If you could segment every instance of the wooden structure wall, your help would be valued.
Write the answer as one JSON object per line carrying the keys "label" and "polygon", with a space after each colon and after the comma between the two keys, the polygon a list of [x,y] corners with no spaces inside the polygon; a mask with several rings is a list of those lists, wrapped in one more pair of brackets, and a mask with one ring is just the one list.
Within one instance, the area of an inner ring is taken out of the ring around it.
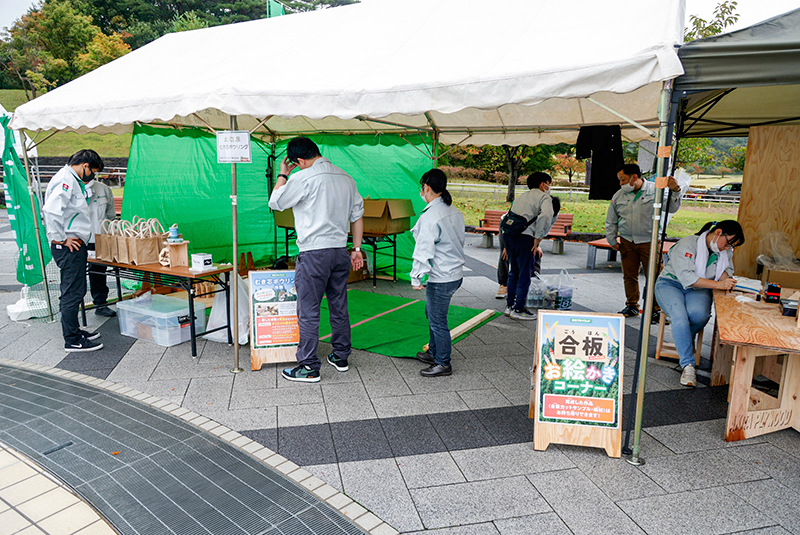
{"label": "wooden structure wall", "polygon": [[744,230],[746,243],[734,251],[734,265],[737,274],[756,279],[756,259],[760,252],[761,239],[770,231],[777,230],[786,233],[796,254],[800,253],[800,126],[762,126],[750,128],[741,200],[738,219]]}

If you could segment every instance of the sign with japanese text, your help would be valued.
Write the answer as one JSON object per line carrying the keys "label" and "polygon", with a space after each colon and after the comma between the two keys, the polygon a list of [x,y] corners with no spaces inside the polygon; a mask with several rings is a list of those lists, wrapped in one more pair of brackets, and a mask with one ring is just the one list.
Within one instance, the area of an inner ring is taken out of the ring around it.
{"label": "sign with japanese text", "polygon": [[251,144],[249,131],[218,131],[216,134],[218,163],[251,163]]}
{"label": "sign with japanese text", "polygon": [[624,325],[622,315],[583,314],[565,311],[561,312],[540,311],[537,328],[535,393],[537,397],[536,421],[574,426],[602,427],[620,429],[621,379],[624,350],[623,345]]}
{"label": "sign with japanese text", "polygon": [[295,271],[250,271],[252,342],[252,349],[261,349],[290,346],[296,346],[299,342],[299,332],[297,318],[297,296],[294,281]]}

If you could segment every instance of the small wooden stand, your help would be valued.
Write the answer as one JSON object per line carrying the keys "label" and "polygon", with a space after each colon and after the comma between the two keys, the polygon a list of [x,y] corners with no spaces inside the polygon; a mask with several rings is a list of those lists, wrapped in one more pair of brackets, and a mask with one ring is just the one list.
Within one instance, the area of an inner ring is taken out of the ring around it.
{"label": "small wooden stand", "polygon": [[188,247],[189,241],[184,241],[181,243],[166,243],[169,250],[170,267],[188,267],[189,265]]}

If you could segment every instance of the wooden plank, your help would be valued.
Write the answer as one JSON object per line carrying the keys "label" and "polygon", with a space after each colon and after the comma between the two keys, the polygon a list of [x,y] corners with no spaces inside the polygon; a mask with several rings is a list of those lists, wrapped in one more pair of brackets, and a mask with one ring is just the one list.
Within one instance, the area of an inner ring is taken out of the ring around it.
{"label": "wooden plank", "polygon": [[[800,353],[800,336],[793,318],[783,316],[780,312],[778,304],[760,302],[740,303],[735,300],[737,293],[715,290],[714,295],[715,310],[717,315],[720,343],[732,345],[758,347],[781,353],[783,352]],[[787,293],[795,290],[786,289]]]}
{"label": "wooden plank", "polygon": [[752,278],[756,277],[756,258],[760,252],[760,239],[772,231],[781,231],[789,236],[791,249],[797,251],[800,247],[800,164],[800,126],[770,126],[752,127],[749,132],[746,163],[738,220],[744,231],[746,242],[735,250],[734,259],[737,274]]}
{"label": "wooden plank", "polygon": [[455,339],[494,315],[495,311],[487,309],[451,330],[451,339]]}

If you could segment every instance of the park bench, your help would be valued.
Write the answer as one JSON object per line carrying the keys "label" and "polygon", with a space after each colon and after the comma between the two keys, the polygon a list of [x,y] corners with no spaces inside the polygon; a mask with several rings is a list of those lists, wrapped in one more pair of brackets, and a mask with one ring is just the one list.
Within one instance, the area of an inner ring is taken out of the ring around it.
{"label": "park bench", "polygon": [[123,198],[121,197],[116,197],[115,195],[114,199],[115,211],[117,215],[117,216],[121,216]]}
{"label": "park bench", "polygon": [[479,226],[475,228],[475,232],[482,232],[484,235],[481,247],[486,248],[493,248],[493,236],[499,234],[500,230],[499,226],[502,216],[506,214],[507,212],[503,210],[491,210],[487,209],[483,218],[479,220]]}
{"label": "park bench", "polygon": [[571,234],[571,228],[573,224],[574,216],[573,214],[559,213],[546,238],[547,239],[552,239],[553,243],[551,251],[554,254],[563,254],[564,250],[564,238]]}
{"label": "park bench", "polygon": [[[587,269],[595,269],[596,255],[598,248],[608,250],[607,262],[612,262],[616,261],[617,251],[612,248],[605,238],[603,238],[589,242],[588,243],[587,261],[586,265]],[[666,262],[666,257],[667,253],[676,242],[671,242],[665,241],[662,245],[662,254],[664,257],[664,262]]]}

